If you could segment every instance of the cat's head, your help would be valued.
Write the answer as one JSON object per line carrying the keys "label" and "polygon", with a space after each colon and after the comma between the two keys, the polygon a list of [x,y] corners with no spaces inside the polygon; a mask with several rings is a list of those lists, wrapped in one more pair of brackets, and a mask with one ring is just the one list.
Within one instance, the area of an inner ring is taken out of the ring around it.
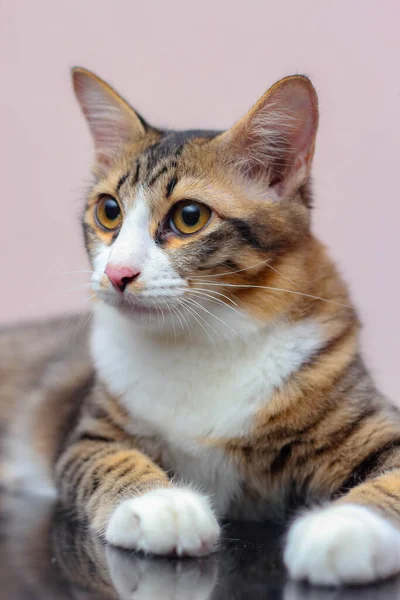
{"label": "cat's head", "polygon": [[296,295],[278,291],[283,289],[300,290],[302,274],[302,249],[310,238],[309,227],[310,198],[309,179],[318,121],[317,97],[311,82],[303,76],[288,77],[273,85],[240,121],[224,132],[194,130],[184,131],[161,130],[151,126],[108,85],[92,73],[79,68],[73,70],[74,88],[94,140],[96,156],[94,168],[95,182],[88,195],[83,221],[86,246],[93,269],[92,284],[98,298],[136,322],[152,329],[173,330],[189,336],[192,330],[203,330],[211,337],[243,329],[241,321],[254,326],[288,310]]}

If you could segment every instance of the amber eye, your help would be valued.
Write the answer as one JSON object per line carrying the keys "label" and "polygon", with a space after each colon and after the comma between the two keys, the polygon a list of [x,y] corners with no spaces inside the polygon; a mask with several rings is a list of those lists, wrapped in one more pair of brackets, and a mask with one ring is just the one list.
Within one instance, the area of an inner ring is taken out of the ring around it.
{"label": "amber eye", "polygon": [[211,210],[206,206],[200,203],[193,201],[182,201],[177,204],[172,211],[169,223],[173,230],[179,233],[187,235],[195,233],[202,229],[209,221],[211,216]]}
{"label": "amber eye", "polygon": [[116,199],[109,195],[105,195],[100,197],[98,202],[96,206],[96,216],[97,220],[101,227],[108,230],[114,230],[120,226],[122,219],[122,214],[120,206]]}

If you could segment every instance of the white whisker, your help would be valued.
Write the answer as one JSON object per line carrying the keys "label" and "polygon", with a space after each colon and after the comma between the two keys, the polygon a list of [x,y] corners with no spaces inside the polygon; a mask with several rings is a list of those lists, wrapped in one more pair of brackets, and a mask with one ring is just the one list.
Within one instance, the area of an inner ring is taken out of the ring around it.
{"label": "white whisker", "polygon": [[160,330],[160,311],[162,315],[162,312],[157,305],[153,299],[153,304],[156,310],[158,319],[158,326]]}
{"label": "white whisker", "polygon": [[218,317],[195,300],[190,298],[187,298],[187,302],[188,301],[194,304],[211,316],[215,318],[229,329],[236,335],[245,343],[247,343],[246,342],[238,332],[223,320]]}
{"label": "white whisker", "polygon": [[181,317],[184,321],[187,327],[190,339],[192,339],[192,333],[190,327],[190,321],[188,321],[185,315],[184,315],[182,311],[179,311],[178,307],[172,307]]}
{"label": "white whisker", "polygon": [[244,268],[232,271],[221,273],[208,275],[198,276],[190,276],[189,279],[202,279],[210,277],[217,277],[222,276],[231,275],[245,271],[267,263],[273,259],[269,258]]}
{"label": "white whisker", "polygon": [[186,290],[187,294],[194,294],[203,298],[208,302],[212,302],[226,307],[230,309],[236,313],[241,317],[243,318],[243,314],[232,306],[228,304],[219,298],[216,298],[210,295],[214,292],[211,289],[209,294],[202,291],[200,291],[196,289],[188,288],[190,289]]}
{"label": "white whisker", "polygon": [[173,326],[174,336],[175,342],[176,340],[176,329],[175,325],[174,316],[172,312],[171,308],[167,302],[165,300],[165,304],[166,304],[171,316]]}
{"label": "white whisker", "polygon": [[[97,295],[98,294],[94,293],[90,295],[84,300],[85,303],[90,301],[94,299]],[[90,313],[89,314],[90,316]]]}
{"label": "white whisker", "polygon": [[[210,292],[214,293],[214,294],[225,298],[234,305],[237,306],[238,306],[238,304],[226,295],[220,292],[214,290],[210,290],[206,288],[194,287],[196,288],[184,288],[184,291],[190,290],[194,290],[201,291]],[[205,283],[207,282],[203,282],[201,283]]]}
{"label": "white whisker", "polygon": [[205,324],[209,326],[212,331],[214,331],[214,333],[220,337],[220,334],[200,315],[191,307],[186,304],[187,299],[182,299],[184,300],[178,300],[184,307],[193,317],[204,331],[211,342],[212,343],[214,343],[214,341],[199,319],[201,319]]}
{"label": "white whisker", "polygon": [[172,306],[171,307],[171,308],[177,316],[179,322],[181,326],[182,330],[184,330],[184,326],[180,317],[180,316],[179,312],[176,307]]}
{"label": "white whisker", "polygon": [[283,288],[279,288],[268,286],[263,286],[247,284],[240,284],[218,283],[205,281],[204,284],[218,287],[247,288],[260,289],[264,289],[274,291],[287,293],[301,296],[329,303],[348,308],[351,306],[336,301],[327,299],[309,294]]}

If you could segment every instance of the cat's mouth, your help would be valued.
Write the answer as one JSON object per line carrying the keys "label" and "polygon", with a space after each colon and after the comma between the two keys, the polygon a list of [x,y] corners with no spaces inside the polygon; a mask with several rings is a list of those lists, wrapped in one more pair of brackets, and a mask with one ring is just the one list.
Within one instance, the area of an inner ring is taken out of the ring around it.
{"label": "cat's mouth", "polygon": [[152,321],[157,323],[177,320],[181,323],[181,317],[178,316],[183,304],[183,290],[176,288],[179,286],[170,286],[172,289],[167,289],[164,281],[162,286],[154,286],[151,288],[142,289],[137,293],[133,293],[128,290],[124,290],[123,294],[117,292],[109,286],[106,287],[99,285],[94,280],[93,289],[99,298],[116,309],[120,313],[132,319],[150,323]]}

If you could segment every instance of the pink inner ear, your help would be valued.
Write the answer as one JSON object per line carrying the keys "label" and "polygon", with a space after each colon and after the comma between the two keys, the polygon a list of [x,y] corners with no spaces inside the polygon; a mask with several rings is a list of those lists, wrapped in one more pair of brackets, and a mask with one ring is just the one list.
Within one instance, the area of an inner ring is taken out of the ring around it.
{"label": "pink inner ear", "polygon": [[309,173],[318,123],[318,113],[317,98],[314,88],[307,78],[299,76],[293,76],[279,82],[268,91],[245,116],[225,134],[222,140],[233,162],[242,172],[244,176],[267,190],[273,188],[275,193],[280,197],[305,181]]}
{"label": "pink inner ear", "polygon": [[125,143],[132,142],[144,135],[145,131],[142,123],[132,108],[106,83],[90,72],[78,69],[73,72],[74,89],[89,126],[95,145],[97,162],[103,165],[109,163]]}
{"label": "pink inner ear", "polygon": [[303,81],[289,80],[281,85],[283,89],[278,91],[278,99],[274,101],[287,113],[288,117],[286,130],[285,132],[290,140],[293,147],[294,154],[306,154],[312,145],[314,140],[318,124],[318,110],[315,92],[307,80]]}
{"label": "pink inner ear", "polygon": [[261,109],[265,116],[265,121],[267,130],[265,139],[268,147],[268,132],[273,140],[273,158],[269,165],[270,187],[273,187],[278,196],[282,196],[294,187],[301,184],[308,176],[314,147],[314,142],[318,124],[318,114],[317,99],[314,89],[307,79],[294,77],[283,81],[276,91],[272,90],[266,99],[265,105]]}

